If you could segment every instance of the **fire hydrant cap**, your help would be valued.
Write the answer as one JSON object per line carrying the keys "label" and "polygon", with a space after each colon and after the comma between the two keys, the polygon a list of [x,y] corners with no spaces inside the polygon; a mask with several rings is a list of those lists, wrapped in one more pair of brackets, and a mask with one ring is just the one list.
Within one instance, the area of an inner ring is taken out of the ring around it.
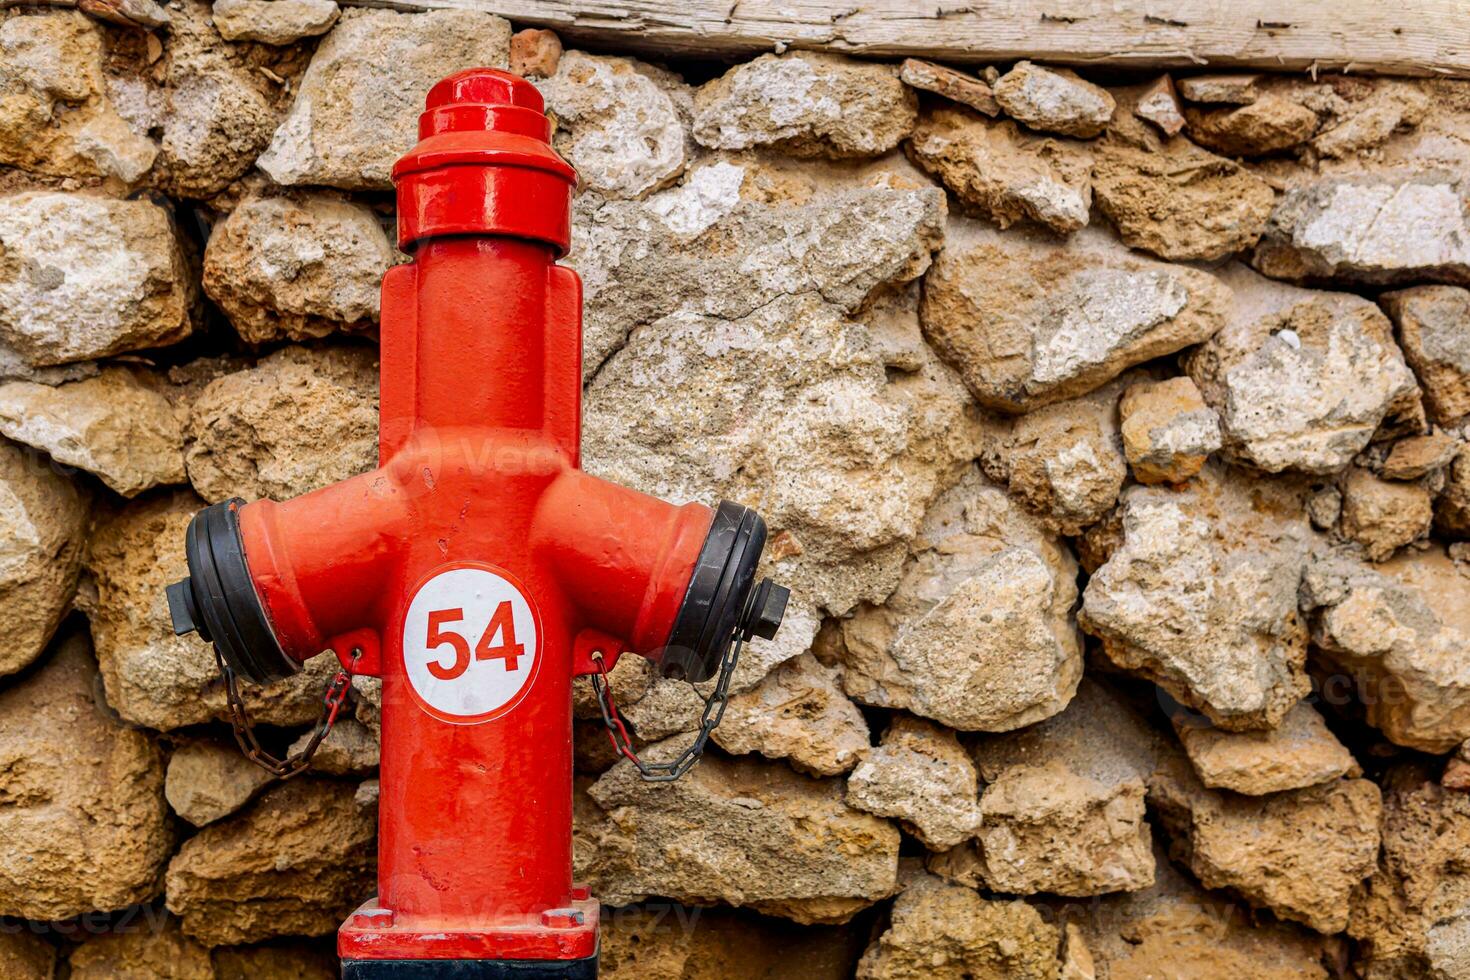
{"label": "fire hydrant cap", "polygon": [[398,190],[399,246],[406,249],[424,238],[452,235],[499,235],[532,239],[553,245],[561,255],[569,249],[571,196],[576,184],[575,170],[551,147],[552,125],[544,113],[544,101],[532,83],[497,68],[475,68],[452,75],[431,88],[419,124],[420,143],[396,162],[391,174]]}

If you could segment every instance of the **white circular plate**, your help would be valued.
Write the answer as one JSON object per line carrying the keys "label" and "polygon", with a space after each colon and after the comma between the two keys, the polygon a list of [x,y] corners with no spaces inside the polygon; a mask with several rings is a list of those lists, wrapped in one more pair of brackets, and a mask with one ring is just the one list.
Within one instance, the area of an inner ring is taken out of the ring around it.
{"label": "white circular plate", "polygon": [[540,665],[539,618],[523,587],[509,572],[486,563],[463,562],[438,568],[418,586],[412,598],[403,625],[402,648],[405,672],[419,705],[436,718],[454,724],[475,724],[498,718],[513,709],[528,690]]}

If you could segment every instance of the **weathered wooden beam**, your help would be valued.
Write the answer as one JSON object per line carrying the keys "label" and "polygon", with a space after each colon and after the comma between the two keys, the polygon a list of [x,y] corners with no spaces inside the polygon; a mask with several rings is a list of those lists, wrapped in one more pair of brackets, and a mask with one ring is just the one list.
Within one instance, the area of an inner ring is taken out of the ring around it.
{"label": "weathered wooden beam", "polygon": [[410,10],[457,6],[497,13],[520,25],[553,28],[572,44],[595,44],[655,56],[737,58],[790,46],[885,58],[913,55],[969,64],[1030,58],[1051,63],[1132,67],[1236,67],[1283,70],[1342,70],[1365,73],[1470,77],[1470,0],[1013,0],[532,0],[345,0],[350,3]]}

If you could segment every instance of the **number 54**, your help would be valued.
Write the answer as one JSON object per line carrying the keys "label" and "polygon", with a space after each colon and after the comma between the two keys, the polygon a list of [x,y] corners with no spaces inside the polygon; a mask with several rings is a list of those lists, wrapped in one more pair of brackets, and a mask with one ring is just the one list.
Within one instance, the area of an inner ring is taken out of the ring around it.
{"label": "number 54", "polygon": [[[467,639],[459,633],[441,628],[446,624],[461,622],[464,618],[462,607],[428,612],[425,647],[433,650],[446,644],[450,645],[454,653],[454,662],[447,667],[437,661],[430,661],[426,666],[432,675],[441,680],[453,680],[461,676],[470,665],[471,651]],[[502,660],[505,671],[517,670],[518,658],[525,654],[524,645],[516,642],[512,606],[509,600],[499,603],[486,628],[474,648],[474,660]],[[497,645],[493,643],[498,633],[502,641]]]}

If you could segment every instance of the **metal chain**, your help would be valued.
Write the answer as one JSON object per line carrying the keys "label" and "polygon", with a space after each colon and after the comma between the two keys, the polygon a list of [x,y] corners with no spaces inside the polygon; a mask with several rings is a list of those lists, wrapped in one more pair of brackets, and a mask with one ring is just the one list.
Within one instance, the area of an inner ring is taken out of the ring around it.
{"label": "metal chain", "polygon": [[[599,670],[589,676],[611,741],[616,751],[635,766],[644,780],[651,782],[672,782],[691,770],[700,761],[711,733],[720,722],[728,702],[728,689],[744,642],[738,628],[734,640],[725,653],[714,687],[708,697],[700,696],[705,705],[697,736],[684,752],[671,762],[649,763],[639,758],[633,747],[631,738],[613,700],[606,664],[601,651],[594,651],[591,656]],[[697,695],[699,689],[691,683]]]}
{"label": "metal chain", "polygon": [[[247,708],[238,690],[235,675],[216,645],[215,656],[224,682],[235,739],[245,757],[282,780],[292,777],[308,767],[318,747],[331,730],[345,701],[352,677],[350,670],[338,670],[324,692],[322,711],[311,737],[301,751],[280,759],[265,750],[257,740]],[[351,659],[354,665],[363,652],[360,648],[354,648]]]}

